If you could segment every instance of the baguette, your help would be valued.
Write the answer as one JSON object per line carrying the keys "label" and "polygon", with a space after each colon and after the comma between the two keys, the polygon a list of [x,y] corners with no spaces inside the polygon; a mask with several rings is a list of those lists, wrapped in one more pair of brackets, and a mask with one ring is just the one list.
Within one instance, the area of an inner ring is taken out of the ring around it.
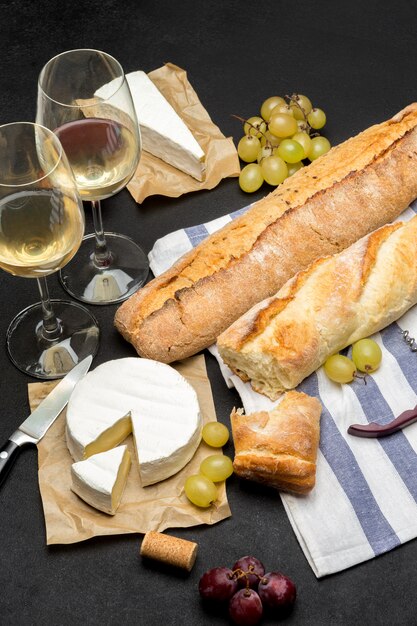
{"label": "baguette", "polygon": [[307,167],[300,170],[245,213],[208,238],[184,256],[171,268],[132,296],[116,312],[115,325],[124,337],[133,344],[140,355],[167,363],[187,357],[212,344],[220,333],[256,303],[274,294],[293,275],[321,256],[337,253],[368,233],[396,218],[417,195],[417,104],[412,104],[388,121],[370,128],[334,148]]}
{"label": "baguette", "polygon": [[232,430],[235,449],[235,457],[233,463],[235,473],[241,477],[264,483],[283,491],[305,494],[315,486],[316,462],[320,431],[320,418],[322,407],[318,400],[303,393],[291,391],[284,395],[280,403],[269,412],[263,411],[243,416],[241,410],[233,410],[231,417]]}
{"label": "baguette", "polygon": [[417,302],[417,215],[408,222],[387,225],[365,237],[337,255],[320,259],[288,281],[275,296],[255,306],[218,337],[218,348],[223,360],[244,380],[250,380],[253,388],[274,400],[285,390],[296,387],[303,379],[317,369],[331,355],[360,339],[375,333],[397,319]]}

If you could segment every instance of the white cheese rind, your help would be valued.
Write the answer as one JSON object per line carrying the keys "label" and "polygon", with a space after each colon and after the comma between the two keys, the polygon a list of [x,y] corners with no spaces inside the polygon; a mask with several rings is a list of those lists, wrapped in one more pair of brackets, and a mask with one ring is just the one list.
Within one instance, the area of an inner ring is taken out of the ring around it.
{"label": "white cheese rind", "polygon": [[131,416],[142,484],[147,485],[168,478],[184,467],[193,456],[201,440],[202,420],[195,391],[184,378],[169,365],[145,359],[131,357],[107,362],[87,374],[77,385],[70,399],[67,409],[67,445],[75,461],[83,458],[86,448],[121,420],[128,412]]}
{"label": "white cheese rind", "polygon": [[130,455],[126,446],[121,446],[92,456],[85,460],[74,463],[71,468],[72,482],[71,489],[86,502],[97,509],[111,515],[115,514],[122,496],[130,467]]}
{"label": "white cheese rind", "polygon": [[[140,126],[143,149],[189,175],[200,181],[203,180],[205,169],[205,153],[187,126],[144,71],[137,71],[125,75],[132,95],[138,121]],[[98,89],[95,95],[105,99],[113,94],[118,78]],[[116,92],[111,102],[115,106],[126,112],[126,107],[123,99]]]}
{"label": "white cheese rind", "polygon": [[[142,421],[139,415],[132,418],[134,438],[140,464],[140,473],[142,486],[147,486],[161,481],[175,474],[179,471],[190,461],[199,445],[201,438],[202,427],[201,422],[189,439],[184,445],[172,446],[172,450],[168,454],[159,449],[158,444],[158,439],[153,435],[149,438],[147,431],[147,424]],[[180,422],[178,426],[180,429]]]}
{"label": "white cheese rind", "polygon": [[145,72],[141,71],[131,72],[126,76],[134,103],[137,116],[141,129],[143,149],[199,180],[202,181],[205,168],[204,159],[204,152],[186,125],[150,79]]}

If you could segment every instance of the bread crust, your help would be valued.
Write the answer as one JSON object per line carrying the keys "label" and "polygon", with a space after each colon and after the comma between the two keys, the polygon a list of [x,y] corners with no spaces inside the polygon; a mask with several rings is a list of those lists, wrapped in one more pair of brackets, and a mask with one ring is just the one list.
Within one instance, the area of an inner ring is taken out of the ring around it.
{"label": "bread crust", "polygon": [[271,411],[266,411],[245,415],[234,409],[231,415],[231,421],[235,450],[235,457],[233,463],[235,473],[242,477],[264,483],[281,490],[301,494],[308,493],[315,486],[317,452],[320,434],[320,425],[321,405],[318,400],[303,393],[292,391],[285,394],[280,403]]}
{"label": "bread crust", "polygon": [[334,148],[328,153],[294,175],[246,212],[185,255],[171,268],[132,296],[116,312],[115,325],[124,337],[133,344],[140,355],[168,363],[191,355],[212,344],[220,333],[256,303],[272,295],[293,275],[319,257],[338,252],[366,234],[395,219],[417,195],[417,104],[412,104],[388,121],[372,127]]}
{"label": "bread crust", "polygon": [[286,389],[294,388],[307,376],[320,367],[328,357],[349,345],[380,330],[397,319],[417,302],[417,216],[407,222],[387,225],[368,235],[337,255],[320,259],[288,281],[276,295],[256,305],[218,337],[218,348],[223,359],[243,380],[250,380],[253,388],[274,400]]}

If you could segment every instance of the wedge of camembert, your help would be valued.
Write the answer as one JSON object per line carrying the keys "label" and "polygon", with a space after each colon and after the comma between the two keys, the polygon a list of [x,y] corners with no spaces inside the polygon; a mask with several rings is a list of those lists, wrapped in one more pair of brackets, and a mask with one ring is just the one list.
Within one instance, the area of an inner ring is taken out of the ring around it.
{"label": "wedge of camembert", "polygon": [[133,431],[142,485],[146,486],[168,478],[183,468],[192,458],[201,440],[202,422],[197,396],[190,384],[171,366],[151,360],[132,357],[106,362],[87,374],[76,386],[71,396],[67,409],[66,439],[68,448],[74,460],[78,461],[112,448],[119,444]]}
{"label": "wedge of camembert", "polygon": [[[205,169],[205,153],[187,126],[144,71],[136,71],[125,75],[132,95],[138,121],[140,126],[143,149],[153,155],[200,181],[203,180]],[[127,113],[125,99],[114,92],[121,79],[115,79],[98,90],[95,95],[107,100],[112,95],[111,104]]]}
{"label": "wedge of camembert", "polygon": [[90,456],[87,460],[74,463],[71,468],[72,481],[71,490],[86,502],[97,509],[111,515],[115,514],[119,506],[126,483],[131,464],[131,457],[126,445]]}
{"label": "wedge of camembert", "polygon": [[197,179],[201,181],[205,172],[204,152],[184,122],[143,70],[127,74],[127,79],[131,92],[141,130],[143,149]]}

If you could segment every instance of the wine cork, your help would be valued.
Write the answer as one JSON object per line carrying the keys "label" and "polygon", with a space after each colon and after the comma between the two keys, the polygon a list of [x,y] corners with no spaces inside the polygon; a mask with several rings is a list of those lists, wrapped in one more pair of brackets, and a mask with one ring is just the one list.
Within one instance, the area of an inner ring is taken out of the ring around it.
{"label": "wine cork", "polygon": [[160,561],[170,565],[191,571],[197,555],[198,544],[187,540],[182,539],[169,535],[153,531],[149,531],[145,535],[141,545],[140,554],[144,557]]}

